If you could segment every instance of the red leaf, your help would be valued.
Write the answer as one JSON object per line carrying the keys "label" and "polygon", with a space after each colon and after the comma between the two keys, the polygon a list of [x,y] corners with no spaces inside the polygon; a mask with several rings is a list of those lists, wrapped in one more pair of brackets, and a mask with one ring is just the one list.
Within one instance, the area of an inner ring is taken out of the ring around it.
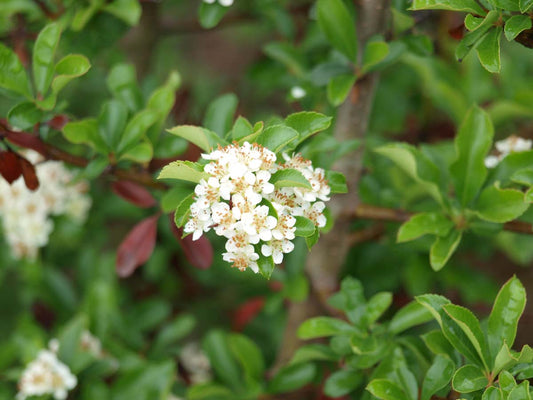
{"label": "red leaf", "polygon": [[128,277],[134,272],[136,268],[143,264],[150,258],[155,246],[157,231],[157,222],[159,214],[146,218],[135,226],[121,243],[118,249],[116,263],[116,268],[117,274],[121,277]]}
{"label": "red leaf", "polygon": [[0,151],[0,173],[9,184],[13,183],[17,179],[21,176],[23,172],[19,156],[15,153],[10,151]]}
{"label": "red leaf", "polygon": [[170,224],[173,233],[180,243],[186,258],[194,267],[201,269],[208,269],[212,265],[213,259],[213,249],[211,244],[205,236],[201,236],[198,240],[194,241],[192,239],[192,235],[182,238],[182,229],[178,229],[175,224],[173,214],[170,214]]}
{"label": "red leaf", "polygon": [[19,156],[19,160],[22,168],[22,173],[25,183],[26,187],[30,190],[35,191],[39,186],[39,181],[36,172],[36,170],[33,164],[23,157]]}
{"label": "red leaf", "polygon": [[63,114],[59,114],[54,117],[50,120],[48,121],[48,125],[52,128],[59,131],[64,127],[69,120],[67,116]]}
{"label": "red leaf", "polygon": [[142,186],[133,182],[127,181],[117,181],[112,183],[112,188],[113,192],[122,198],[131,203],[139,207],[144,208],[148,208],[156,205],[156,201],[149,191]]}
{"label": "red leaf", "polygon": [[461,40],[464,36],[464,24],[459,25],[459,26],[449,29],[448,32],[451,37],[456,40]]}
{"label": "red leaf", "polygon": [[237,308],[234,312],[233,316],[232,323],[233,330],[238,331],[242,331],[245,326],[252,320],[256,317],[259,312],[263,309],[265,301],[264,297],[256,297],[248,300]]}
{"label": "red leaf", "polygon": [[28,133],[24,132],[16,132],[7,130],[4,133],[7,139],[12,143],[19,146],[26,148],[31,149],[39,153],[44,156],[48,155],[46,145],[38,137]]}

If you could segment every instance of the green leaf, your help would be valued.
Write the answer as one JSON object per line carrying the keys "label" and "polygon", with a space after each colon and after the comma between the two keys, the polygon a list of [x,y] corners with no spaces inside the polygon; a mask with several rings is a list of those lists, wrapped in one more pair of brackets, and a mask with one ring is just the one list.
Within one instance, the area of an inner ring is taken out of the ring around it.
{"label": "green leaf", "polygon": [[484,183],[487,173],[484,161],[492,145],[492,141],[494,132],[491,120],[487,113],[475,105],[469,110],[462,123],[455,139],[455,146],[457,159],[451,167],[452,178],[454,179],[457,196],[464,207],[473,200]]}
{"label": "green leaf", "polygon": [[481,194],[476,205],[476,212],[479,217],[487,221],[501,223],[507,222],[517,218],[525,212],[530,205],[524,201],[524,195],[521,191],[512,189],[501,189],[494,185],[484,189]]}
{"label": "green leaf", "polygon": [[64,56],[55,66],[55,76],[51,84],[53,93],[56,94],[61,90],[73,79],[83,75],[90,69],[91,65],[88,59],[84,56],[75,54]]}
{"label": "green leaf", "polygon": [[307,246],[309,250],[311,250],[313,246],[317,243],[320,235],[320,232],[318,228],[316,228],[314,234],[309,236],[305,237],[305,241]]}
{"label": "green leaf", "polygon": [[167,132],[182,138],[194,144],[206,152],[210,152],[219,144],[223,146],[228,144],[220,137],[216,133],[204,128],[196,126],[188,125],[180,125],[167,130]]}
{"label": "green leaf", "polygon": [[208,29],[214,28],[217,25],[227,12],[229,8],[222,6],[216,2],[212,4],[208,4],[204,2],[202,2],[199,8],[198,15],[200,24],[203,28]]}
{"label": "green leaf", "polygon": [[209,358],[212,367],[220,379],[229,386],[235,389],[239,389],[242,384],[242,380],[240,370],[232,354],[229,346],[227,334],[219,330],[211,330],[206,336],[203,341],[203,348]]}
{"label": "green leaf", "polygon": [[347,369],[341,369],[331,374],[326,381],[324,385],[324,392],[327,396],[336,398],[341,397],[351,392],[356,389],[362,384],[364,380],[361,372],[355,370]]}
{"label": "green leaf", "polygon": [[34,82],[37,95],[45,96],[52,81],[54,70],[54,57],[61,33],[61,29],[58,23],[52,23],[44,27],[39,34],[34,45],[33,52],[32,65]]}
{"label": "green leaf", "polygon": [[325,172],[325,177],[327,181],[331,191],[331,193],[347,193],[348,191],[345,175],[341,173],[334,171],[329,170]]}
{"label": "green leaf", "polygon": [[295,169],[282,169],[275,172],[271,177],[269,182],[273,184],[276,188],[289,187],[300,187],[312,190],[312,187],[308,180],[305,178],[301,172]]}
{"label": "green leaf", "polygon": [[126,104],[130,111],[135,112],[141,109],[143,105],[143,99],[142,94],[138,86],[135,68],[132,64],[120,63],[119,64],[115,64],[109,73],[106,82],[108,87],[115,97],[122,101]]}
{"label": "green leaf", "polygon": [[174,221],[177,227],[181,227],[185,225],[189,217],[190,213],[190,207],[194,201],[194,193],[192,193],[187,196],[180,202],[176,208],[174,216]]}
{"label": "green leaf", "polygon": [[114,0],[114,1],[105,5],[102,10],[111,14],[120,19],[129,25],[134,26],[138,24],[142,13],[142,9],[141,5],[138,0]]}
{"label": "green leaf", "polygon": [[504,400],[503,397],[502,393],[499,388],[498,388],[494,386],[489,386],[484,392],[482,396],[481,400]]}
{"label": "green leaf", "polygon": [[162,355],[165,354],[165,350],[170,346],[176,343],[190,333],[194,329],[196,322],[195,318],[191,315],[187,314],[180,314],[171,322],[165,325],[158,333],[153,342],[151,353],[158,353]]}
{"label": "green leaf", "polygon": [[189,386],[186,397],[189,400],[234,400],[236,395],[224,386],[212,383],[202,383],[191,386]]}
{"label": "green leaf", "polygon": [[483,10],[475,0],[413,0],[411,10],[437,9],[444,10],[449,10],[470,12],[474,14],[481,15],[485,15],[485,12]]}
{"label": "green leaf", "polygon": [[370,298],[367,303],[366,308],[366,322],[370,325],[377,321],[390,306],[392,303],[392,293],[388,292],[379,292]]}
{"label": "green leaf", "polygon": [[375,379],[370,382],[366,388],[372,395],[380,399],[385,400],[409,400],[409,399],[403,390],[395,383],[387,379]]}
{"label": "green leaf", "polygon": [[184,182],[177,182],[177,184],[175,185],[164,194],[161,200],[161,208],[163,212],[168,213],[175,210],[182,201],[187,197],[191,195],[194,191],[194,187],[188,183]]}
{"label": "green leaf", "polygon": [[331,125],[332,118],[320,113],[305,111],[303,112],[293,113],[286,117],[284,124],[296,130],[299,134],[298,143],[302,142],[311,136],[319,132],[326,130]]}
{"label": "green leaf", "polygon": [[389,54],[389,45],[383,41],[378,41],[376,40],[368,42],[365,48],[363,59],[363,65],[361,71],[364,74],[373,71],[375,66],[382,62]]}
{"label": "green leaf", "polygon": [[533,5],[533,0],[519,0],[519,7],[521,12],[524,13],[525,13],[530,10]]}
{"label": "green leaf", "polygon": [[88,320],[84,314],[76,317],[64,326],[58,337],[60,345],[58,352],[59,358],[68,365],[71,365],[74,359],[76,353],[80,347],[80,341],[83,331],[87,329]]}
{"label": "green leaf", "polygon": [[279,371],[268,384],[267,391],[273,394],[288,392],[293,391],[311,382],[314,378],[316,374],[316,368],[314,364],[308,363],[303,364],[295,364],[283,367]]}
{"label": "green leaf", "polygon": [[33,127],[36,123],[40,122],[43,117],[43,112],[32,102],[23,102],[16,105],[10,109],[7,115],[9,123],[13,127],[21,130],[25,130]]}
{"label": "green leaf", "polygon": [[432,234],[441,237],[446,236],[453,227],[454,226],[453,222],[441,213],[426,212],[428,213],[421,213],[413,215],[410,219],[403,224],[398,231],[397,238],[397,242],[400,243],[416,239],[427,234]]}
{"label": "green leaf", "polygon": [[147,104],[147,108],[159,113],[160,117],[160,121],[149,130],[147,134],[148,137],[154,144],[159,137],[161,131],[166,118],[174,105],[176,92],[177,89],[181,83],[181,77],[177,71],[171,71],[165,83],[154,91],[150,97]]}
{"label": "green leaf", "polygon": [[99,126],[99,131],[102,138],[110,150],[116,151],[120,142],[128,117],[128,112],[123,103],[117,100],[111,100],[104,103],[98,120]]}
{"label": "green leaf", "polygon": [[512,41],[523,31],[532,28],[532,22],[530,17],[526,15],[515,15],[510,18],[505,22],[504,31],[505,36],[508,41]]}
{"label": "green leaf", "polygon": [[263,47],[263,51],[270,57],[286,66],[290,73],[298,77],[304,76],[306,70],[305,61],[299,50],[289,43],[277,42],[272,42],[267,44]]}
{"label": "green leaf", "polygon": [[232,129],[230,138],[233,140],[238,141],[243,138],[250,136],[253,132],[253,127],[249,121],[245,117],[239,116],[235,122]]}
{"label": "green leaf", "polygon": [[420,400],[430,400],[431,397],[440,390],[447,386],[451,380],[455,370],[455,366],[452,360],[448,357],[440,355],[437,355],[434,360],[431,366],[428,370],[424,378]]}
{"label": "green leaf", "polygon": [[140,142],[135,144],[130,148],[120,155],[119,160],[128,160],[133,161],[139,163],[147,163],[151,161],[153,157],[153,147],[150,141],[145,139]]}
{"label": "green leaf", "polygon": [[514,388],[509,392],[508,399],[511,400],[531,400],[531,396],[529,388],[529,381],[526,380]]}
{"label": "green leaf", "polygon": [[176,179],[198,183],[202,179],[208,179],[210,174],[203,172],[203,167],[199,164],[188,161],[183,161],[179,160],[170,163],[163,168],[158,177],[158,179]]}
{"label": "green leaf", "polygon": [[440,330],[434,330],[422,335],[422,338],[427,347],[435,354],[443,355],[447,357],[451,357],[456,351]]}
{"label": "green leaf", "polygon": [[425,323],[433,319],[432,315],[426,308],[416,301],[412,301],[397,312],[391,320],[389,326],[389,330],[394,334],[400,333],[414,326]]}
{"label": "green leaf", "polygon": [[264,360],[261,352],[257,345],[250,339],[243,335],[233,333],[228,336],[230,349],[235,357],[241,364],[246,375],[254,380],[261,381],[265,370]]}
{"label": "green leaf", "polygon": [[497,8],[507,11],[520,11],[519,2],[519,0],[489,0],[489,2]]}
{"label": "green leaf", "polygon": [[261,145],[269,149],[275,153],[277,153],[283,149],[286,146],[298,138],[299,136],[298,132],[292,128],[285,125],[280,124],[267,127],[258,137],[256,142]]}
{"label": "green leaf", "polygon": [[62,130],[63,134],[68,141],[77,144],[86,144],[91,146],[102,153],[106,152],[107,147],[99,133],[98,122],[96,119],[91,118],[67,123]]}
{"label": "green leaf", "polygon": [[229,131],[232,124],[233,116],[237,108],[238,100],[236,95],[232,93],[228,93],[218,97],[209,104],[203,123],[204,127],[216,133],[222,138]]}
{"label": "green leaf", "polygon": [[333,77],[329,80],[327,87],[327,96],[328,100],[332,105],[336,107],[343,103],[349,94],[356,80],[356,76],[352,74],[344,74]]}
{"label": "green leaf", "polygon": [[471,14],[469,14],[465,17],[464,24],[468,31],[473,31],[477,29],[482,26],[483,22],[487,20],[487,17],[483,18],[475,17]]}
{"label": "green leaf", "polygon": [[348,335],[348,336],[357,332],[356,328],[346,322],[336,318],[328,317],[316,317],[307,320],[298,328],[298,337],[302,339],[309,339],[339,335]]}
{"label": "green leaf", "polygon": [[0,65],[2,66],[0,69],[0,87],[12,92],[23,95],[30,100],[32,97],[30,85],[26,72],[18,57],[11,49],[0,43]]}
{"label": "green leaf", "polygon": [[487,378],[479,367],[469,364],[463,366],[456,371],[453,377],[452,384],[454,390],[460,393],[468,393],[476,391],[482,389],[487,386],[488,382]]}
{"label": "green leaf", "polygon": [[512,174],[510,178],[512,180],[511,181],[524,185],[529,186],[533,186],[533,168],[523,168],[525,169],[520,169]]}
{"label": "green leaf", "polygon": [[126,151],[138,143],[143,138],[149,127],[156,123],[159,117],[159,114],[149,109],[144,109],[133,116],[129,121],[125,128],[118,147],[117,152],[121,153]]}
{"label": "green leaf", "polygon": [[446,236],[442,237],[437,237],[435,241],[432,245],[430,249],[430,263],[432,268],[437,271],[443,268],[455,251],[461,240],[462,234],[460,231],[453,229]]}
{"label": "green leaf", "polygon": [[464,307],[452,304],[447,304],[442,307],[443,309],[454,322],[459,326],[475,349],[486,370],[488,370],[489,352],[485,341],[485,337],[480,325],[479,321],[472,312]]}
{"label": "green leaf", "polygon": [[357,35],[354,20],[349,11],[341,0],[318,0],[316,6],[316,10],[318,22],[321,29],[330,43],[338,50],[348,57],[354,63],[357,58]]}
{"label": "green leaf", "polygon": [[275,266],[273,260],[272,256],[267,257],[262,255],[261,254],[258,260],[257,259],[257,263],[259,270],[259,271],[266,279],[270,279],[271,276]]}
{"label": "green leaf", "polygon": [[488,320],[488,339],[491,351],[494,355],[501,347],[505,343],[511,348],[515,339],[518,322],[524,310],[526,301],[526,293],[524,288],[520,281],[514,276],[508,280],[500,290],[497,296]]}
{"label": "green leaf", "polygon": [[307,363],[311,361],[336,361],[338,357],[329,346],[323,344],[313,343],[314,344],[305,345],[298,348],[292,358],[289,364]]}
{"label": "green leaf", "polygon": [[499,73],[501,69],[500,52],[500,40],[503,27],[495,27],[497,28],[490,29],[486,35],[479,42],[476,47],[476,52],[481,63],[486,70],[492,73]]}
{"label": "green leaf", "polygon": [[316,227],[313,221],[312,221],[307,218],[300,216],[295,216],[296,220],[295,227],[296,228],[295,235],[298,236],[303,237],[307,237],[313,235],[315,231]]}

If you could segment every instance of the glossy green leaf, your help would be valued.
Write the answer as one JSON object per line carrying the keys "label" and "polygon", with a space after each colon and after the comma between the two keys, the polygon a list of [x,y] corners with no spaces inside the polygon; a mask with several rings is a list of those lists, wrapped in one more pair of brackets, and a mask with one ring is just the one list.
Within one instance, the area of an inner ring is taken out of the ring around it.
{"label": "glossy green leaf", "polygon": [[299,133],[298,144],[315,134],[328,129],[331,124],[332,118],[320,113],[307,111],[294,113],[286,117],[285,124],[295,130]]}
{"label": "glossy green leaf", "polygon": [[149,98],[147,104],[147,108],[159,113],[160,119],[158,123],[151,127],[147,134],[148,138],[154,143],[156,142],[160,134],[166,118],[170,112],[175,102],[176,92],[181,83],[181,77],[177,71],[171,71],[169,74],[167,79],[164,84],[156,89]]}
{"label": "glossy green leaf", "polygon": [[237,108],[238,100],[236,95],[232,93],[228,93],[220,96],[213,100],[209,105],[202,125],[209,130],[214,132],[223,137],[231,129],[234,114]]}
{"label": "glossy green leaf", "polygon": [[395,383],[389,380],[385,379],[375,379],[370,382],[366,388],[371,394],[379,399],[386,400],[410,400],[402,389]]}
{"label": "glossy green leaf", "polygon": [[110,150],[116,151],[120,142],[127,120],[128,112],[123,103],[117,100],[111,100],[104,103],[98,120],[99,126],[99,131],[102,138]]}
{"label": "glossy green leaf", "polygon": [[463,366],[456,371],[453,377],[452,384],[454,390],[460,393],[468,393],[476,391],[482,389],[487,386],[488,382],[487,378],[479,367],[469,364]]}
{"label": "glossy green leaf", "polygon": [[328,83],[327,88],[327,96],[328,100],[332,105],[336,107],[343,103],[349,94],[356,80],[356,76],[352,74],[346,74],[333,77]]}
{"label": "glossy green leaf", "polygon": [[305,178],[301,172],[295,169],[281,169],[272,174],[269,182],[273,184],[276,188],[289,187],[300,187],[311,190],[312,187],[308,180]]}
{"label": "glossy green leaf", "polygon": [[153,147],[150,141],[145,139],[140,142],[135,144],[120,155],[119,160],[130,160],[135,162],[144,164],[148,163],[152,160],[153,156]]}
{"label": "glossy green leaf", "polygon": [[512,174],[510,179],[514,182],[524,185],[529,186],[533,186],[533,168],[523,168],[525,169],[520,169],[514,173]]}
{"label": "glossy green leaf", "polygon": [[275,267],[272,256],[267,257],[262,255],[261,254],[258,260],[257,259],[257,263],[259,270],[259,271],[266,279],[270,279],[270,278]]}
{"label": "glossy green leaf", "polygon": [[437,237],[430,249],[430,263],[432,268],[437,271],[443,268],[446,264],[457,248],[461,240],[462,236],[462,232],[452,229],[446,236],[442,237]]}
{"label": "glossy green leaf", "polygon": [[243,138],[245,138],[253,133],[253,127],[249,121],[245,117],[239,116],[235,122],[230,133],[231,134],[230,138],[234,140],[238,141]]}
{"label": "glossy green leaf", "polygon": [[203,171],[203,167],[199,164],[188,161],[183,161],[179,160],[171,163],[165,166],[159,174],[158,179],[176,179],[198,183],[202,179],[208,179],[209,175]]}
{"label": "glossy green leaf", "polygon": [[533,5],[533,0],[519,0],[519,7],[521,12],[524,13],[530,10]]}
{"label": "glossy green leaf", "polygon": [[452,178],[454,179],[457,196],[463,206],[465,206],[473,200],[484,183],[487,173],[484,161],[492,145],[492,141],[494,132],[491,120],[487,113],[475,105],[469,110],[462,123],[455,139],[455,146],[457,158],[455,162],[451,167]]}
{"label": "glossy green leaf", "polygon": [[305,345],[298,348],[292,358],[289,364],[307,363],[311,361],[334,361],[338,359],[338,357],[334,351],[328,346],[323,344],[313,343],[314,344]]}
{"label": "glossy green leaf", "polygon": [[491,350],[494,355],[501,347],[505,343],[512,348],[515,339],[518,322],[524,310],[526,301],[526,293],[524,287],[517,278],[513,276],[500,290],[497,296],[488,320],[488,339]]}
{"label": "glossy green leaf", "polygon": [[130,111],[135,112],[141,109],[143,105],[143,99],[142,94],[138,86],[135,68],[133,65],[124,63],[118,63],[113,66],[108,75],[106,82],[109,89],[114,96],[124,102]]}
{"label": "glossy green leaf", "polygon": [[147,131],[149,127],[153,125],[158,119],[160,115],[149,109],[144,109],[136,114],[130,119],[125,128],[118,147],[117,151],[121,153],[129,149],[140,141]]}
{"label": "glossy green leaf", "polygon": [[518,385],[509,392],[508,399],[511,400],[531,400],[531,396],[529,386],[529,381],[525,380]]}
{"label": "glossy green leaf", "polygon": [[525,15],[515,15],[510,18],[505,22],[504,31],[505,36],[509,42],[510,41],[514,40],[519,34],[525,30],[532,28],[532,22],[530,17]]}
{"label": "glossy green leaf", "polygon": [[449,10],[470,12],[479,15],[484,15],[485,13],[483,10],[475,0],[413,0],[411,10],[438,9],[445,10]]}
{"label": "glossy green leaf", "polygon": [[328,182],[329,188],[330,186],[331,193],[347,193],[348,191],[345,175],[341,173],[336,171],[327,170],[325,176]]}
{"label": "glossy green leaf", "polygon": [[240,362],[245,374],[249,377],[258,381],[262,381],[265,368],[263,357],[260,350],[256,344],[246,336],[233,333],[228,336],[230,350],[236,359]]}
{"label": "glossy green leaf", "polygon": [[334,47],[345,55],[354,63],[357,57],[357,38],[354,20],[349,11],[341,0],[317,0],[316,9],[318,22],[320,27],[329,41]]}
{"label": "glossy green leaf", "polygon": [[72,80],[87,73],[91,66],[89,60],[85,56],[74,54],[64,56],[55,66],[55,76],[51,84],[53,93],[57,94],[61,90]]}
{"label": "glossy green leaf", "polygon": [[366,323],[371,324],[378,320],[389,307],[392,303],[392,293],[388,292],[379,292],[370,298],[367,303],[366,308]]}
{"label": "glossy green leaf", "polygon": [[503,10],[508,11],[520,11],[519,2],[519,0],[489,0],[490,3],[496,7]]}
{"label": "glossy green leaf", "polygon": [[223,146],[227,144],[224,140],[215,133],[207,129],[201,127],[189,125],[182,125],[166,130],[170,133],[177,136],[182,138],[194,144],[206,152],[210,152],[219,144]]}
{"label": "glossy green leaf", "polygon": [[316,374],[316,368],[314,364],[310,363],[305,363],[303,364],[295,364],[281,368],[268,384],[267,391],[273,394],[293,391],[311,382],[314,378]]}
{"label": "glossy green leaf", "polygon": [[10,125],[15,128],[22,130],[26,130],[33,127],[36,123],[40,122],[43,117],[43,112],[32,102],[23,102],[16,105],[10,109],[7,115],[8,120]]}
{"label": "glossy green leaf", "polygon": [[306,237],[313,235],[315,231],[316,227],[313,221],[312,221],[307,218],[300,216],[296,216],[296,222],[294,226],[296,227],[295,236]]}
{"label": "glossy green leaf", "polygon": [[140,3],[136,0],[115,0],[103,6],[103,11],[107,12],[122,20],[131,26],[137,25],[140,19],[142,12],[142,8]]}
{"label": "glossy green leaf", "polygon": [[432,234],[441,237],[446,236],[453,227],[454,226],[453,222],[441,213],[436,213],[428,212],[426,213],[421,213],[413,215],[408,221],[403,224],[398,231],[397,238],[397,242],[400,243],[416,239],[427,234]]}
{"label": "glossy green leaf", "polygon": [[433,395],[446,386],[451,380],[455,371],[455,366],[452,360],[448,357],[440,355],[437,355],[434,359],[424,378],[420,400],[429,400]]}
{"label": "glossy green leaf", "polygon": [[45,96],[52,81],[54,70],[54,57],[61,33],[61,29],[58,23],[51,23],[41,30],[34,45],[33,51],[32,66],[35,88],[38,95]]}
{"label": "glossy green leaf", "polygon": [[476,48],[479,60],[485,69],[492,73],[499,73],[501,69],[500,52],[500,40],[502,32],[502,27],[495,27],[497,28],[490,29],[488,33],[481,39]]}
{"label": "glossy green leaf", "polygon": [[328,317],[316,317],[307,320],[303,323],[301,325],[298,330],[298,337],[302,339],[311,339],[321,337],[325,337],[337,335],[350,335],[358,332],[352,325],[351,325],[346,322],[336,318]]}
{"label": "glossy green leaf", "polygon": [[209,358],[212,367],[220,379],[227,385],[235,389],[239,388],[242,384],[241,371],[236,361],[233,356],[229,346],[227,334],[219,330],[211,330],[205,337],[203,341],[203,348]]}
{"label": "glossy green leaf", "polygon": [[476,212],[479,217],[487,221],[501,223],[507,222],[517,218],[521,215],[528,209],[530,203],[524,202],[524,194],[520,191],[512,189],[501,189],[495,186],[489,186],[483,190],[476,205]]}
{"label": "glossy green leaf", "polygon": [[261,145],[267,148],[276,153],[282,150],[286,146],[296,140],[299,136],[298,132],[294,129],[285,125],[274,125],[266,128],[257,138],[256,142]]}
{"label": "glossy green leaf", "polygon": [[201,2],[198,13],[199,19],[200,24],[203,28],[208,29],[214,28],[221,20],[229,9],[228,7],[225,7],[215,2],[212,4],[208,4],[205,2]]}
{"label": "glossy green leaf", "polygon": [[489,386],[484,392],[482,396],[481,400],[504,400],[503,397],[502,393],[499,388],[498,388],[494,386]]}
{"label": "glossy green leaf", "polygon": [[194,201],[194,193],[192,193],[187,196],[177,205],[174,216],[174,221],[177,227],[181,227],[185,225],[189,217],[190,213],[190,208]]}
{"label": "glossy green leaf", "polygon": [[324,385],[324,392],[327,396],[337,398],[345,395],[349,393],[358,388],[362,384],[364,380],[361,372],[355,370],[347,369],[341,369],[331,374],[326,381]]}
{"label": "glossy green leaf", "polygon": [[188,196],[194,192],[194,186],[186,182],[178,182],[165,193],[161,199],[161,207],[164,213],[168,213],[175,210],[182,201]]}
{"label": "glossy green leaf", "polygon": [[26,72],[18,57],[11,49],[0,43],[0,64],[3,68],[0,68],[0,87],[12,92],[22,95],[29,99],[32,97],[30,85]]}
{"label": "glossy green leaf", "polygon": [[366,46],[363,57],[362,73],[367,73],[371,71],[389,55],[389,46],[386,42],[382,41],[369,41]]}
{"label": "glossy green leaf", "polygon": [[410,328],[427,322],[433,319],[432,315],[426,308],[416,301],[412,301],[397,312],[391,320],[389,327],[389,330],[394,334],[400,333]]}

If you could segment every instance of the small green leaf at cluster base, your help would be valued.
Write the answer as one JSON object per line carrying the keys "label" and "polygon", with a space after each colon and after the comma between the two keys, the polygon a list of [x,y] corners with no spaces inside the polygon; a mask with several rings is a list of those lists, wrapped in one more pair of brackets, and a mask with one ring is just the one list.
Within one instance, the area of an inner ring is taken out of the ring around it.
{"label": "small green leaf at cluster base", "polygon": [[461,11],[470,12],[477,15],[485,15],[484,11],[475,0],[413,0],[410,10],[416,10],[435,9],[446,10]]}
{"label": "small green leaf at cluster base", "polygon": [[286,117],[284,124],[296,130],[299,134],[298,143],[300,143],[316,133],[326,130],[330,126],[332,118],[316,112],[305,111],[292,114]]}
{"label": "small green leaf at cluster base", "polygon": [[165,166],[159,174],[158,179],[176,179],[198,183],[201,179],[205,179],[209,178],[209,174],[203,172],[203,167],[196,163],[188,161],[175,161]]}
{"label": "small green leaf at cluster base", "polygon": [[508,19],[505,23],[504,29],[504,33],[508,41],[514,40],[519,34],[525,30],[532,28],[532,22],[530,17],[525,15],[515,15]]}
{"label": "small green leaf at cluster base", "polygon": [[204,128],[196,126],[188,125],[182,125],[166,130],[170,133],[174,135],[182,138],[194,144],[204,151],[206,152],[210,152],[219,144],[223,146],[227,145],[227,142],[216,134],[216,133]]}
{"label": "small green leaf at cluster base", "polygon": [[316,229],[314,222],[310,220],[307,218],[300,216],[296,216],[295,219],[296,219],[295,228],[296,228],[295,235],[297,236],[306,237],[310,236],[314,234]]}
{"label": "small green leaf at cluster base", "polygon": [[308,180],[305,178],[301,172],[295,169],[283,169],[276,172],[271,176],[270,181],[276,188],[289,187],[300,187],[308,189],[312,189],[312,187]]}
{"label": "small green leaf at cluster base", "polygon": [[277,153],[285,147],[294,141],[298,139],[299,135],[296,130],[288,126],[281,124],[267,127],[257,138],[255,142],[267,148],[275,153]]}
{"label": "small green leaf at cluster base", "polygon": [[400,243],[413,240],[427,234],[432,234],[441,237],[446,236],[453,227],[454,226],[453,222],[444,215],[439,213],[426,212],[428,213],[420,213],[413,216],[400,227],[397,236],[397,242]]}
{"label": "small green leaf at cluster base", "polygon": [[185,225],[189,217],[190,213],[190,208],[194,201],[194,193],[192,193],[187,196],[180,202],[176,208],[174,216],[174,220],[177,227],[181,227]]}
{"label": "small green leaf at cluster base", "polygon": [[161,209],[166,213],[176,210],[176,209],[185,198],[192,194],[194,190],[194,186],[187,182],[179,182],[175,185],[169,190],[164,194],[161,200]]}
{"label": "small green leaf at cluster base", "polygon": [[336,171],[332,171],[328,170],[325,174],[325,177],[327,181],[331,191],[331,193],[347,193],[348,191],[345,175],[341,173]]}
{"label": "small green leaf at cluster base", "polygon": [[366,388],[371,394],[379,399],[386,400],[410,400],[402,388],[395,383],[387,379],[375,379],[370,382]]}
{"label": "small green leaf at cluster base", "polygon": [[454,362],[449,357],[441,355],[436,355],[431,366],[428,370],[424,378],[420,400],[430,400],[431,396],[432,396],[447,385],[452,379],[455,368]]}
{"label": "small green leaf at cluster base", "polygon": [[430,263],[432,268],[437,271],[443,268],[455,251],[459,244],[462,236],[462,232],[454,229],[449,232],[446,236],[442,237],[437,237],[430,250]]}
{"label": "small green leaf at cluster base", "polygon": [[307,246],[309,250],[317,243],[320,236],[320,232],[318,228],[315,228],[315,230],[313,234],[309,236],[305,237],[305,241]]}
{"label": "small green leaf at cluster base", "polygon": [[525,212],[530,204],[524,201],[524,194],[520,191],[512,189],[501,189],[494,185],[483,190],[476,205],[476,212],[479,217],[487,221],[501,223],[507,222],[517,218]]}
{"label": "small green leaf at cluster base", "polygon": [[484,373],[480,368],[476,366],[471,364],[467,364],[458,369],[455,373],[453,377],[452,384],[454,390],[460,393],[468,393],[476,391],[482,389],[487,386],[488,380]]}
{"label": "small green leaf at cluster base", "polygon": [[341,0],[318,0],[316,7],[318,23],[328,40],[335,48],[341,52],[353,62],[355,62],[357,57],[357,36],[354,21],[349,11]]}
{"label": "small green leaf at cluster base", "polygon": [[271,276],[275,266],[273,260],[272,256],[267,256],[269,257],[263,256],[262,253],[257,261],[257,266],[258,264],[259,271],[266,279],[270,279]]}
{"label": "small green leaf at cluster base", "polygon": [[348,96],[356,80],[356,76],[353,74],[344,74],[333,77],[328,83],[327,88],[327,97],[329,102],[334,106],[338,106],[343,103]]}

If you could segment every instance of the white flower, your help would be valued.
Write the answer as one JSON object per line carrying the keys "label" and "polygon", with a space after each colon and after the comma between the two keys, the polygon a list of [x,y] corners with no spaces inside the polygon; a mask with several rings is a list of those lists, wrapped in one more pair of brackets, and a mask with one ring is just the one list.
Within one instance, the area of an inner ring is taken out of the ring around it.
{"label": "white flower", "polygon": [[102,357],[103,354],[102,349],[102,345],[99,339],[93,335],[89,331],[85,330],[82,333],[80,340],[80,344],[82,349],[83,349],[97,358]]}
{"label": "white flower", "polygon": [[61,400],[66,399],[68,391],[74,388],[77,383],[77,378],[72,374],[67,366],[57,359],[56,355],[53,351],[47,350],[41,350],[38,354],[36,359],[28,364],[21,376],[19,382],[19,392],[17,395],[17,400],[23,400],[30,396],[52,395],[57,400]]}
{"label": "white flower", "polygon": [[[233,5],[234,0],[218,0],[218,2],[221,6],[228,7],[229,7],[232,5]],[[204,0],[202,1],[208,4],[214,4],[217,0]]]}
{"label": "white flower", "polygon": [[290,92],[292,97],[295,99],[300,99],[306,96],[307,93],[306,92],[302,87],[298,86],[293,86],[295,87],[292,87]]}
{"label": "white flower", "polygon": [[289,253],[293,251],[295,245],[291,241],[287,240],[273,240],[267,244],[262,244],[261,251],[264,256],[272,256],[274,264],[281,264],[283,260],[283,254]]}
{"label": "white flower", "polygon": [[532,149],[533,141],[528,139],[526,139],[513,135],[503,140],[495,142],[495,146],[498,154],[494,155],[490,155],[485,158],[485,166],[488,168],[493,168],[497,166],[506,156],[512,153],[528,151]]}

